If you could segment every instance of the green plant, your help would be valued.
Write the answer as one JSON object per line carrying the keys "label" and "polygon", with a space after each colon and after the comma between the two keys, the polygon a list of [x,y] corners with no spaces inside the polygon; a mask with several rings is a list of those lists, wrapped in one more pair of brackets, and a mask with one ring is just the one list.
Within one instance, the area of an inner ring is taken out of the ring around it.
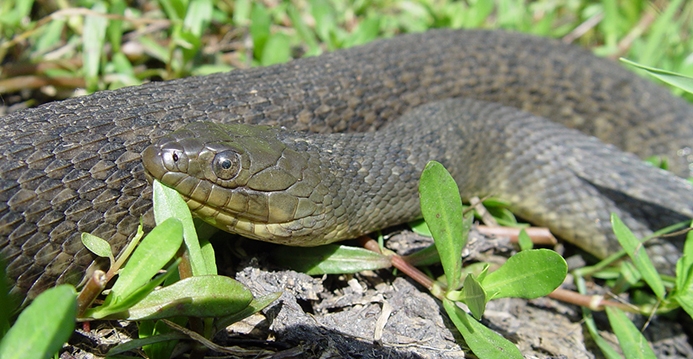
{"label": "green plant", "polygon": [[[479,323],[488,300],[505,297],[535,298],[549,294],[564,281],[567,271],[567,264],[560,255],[552,251],[541,249],[537,250],[531,249],[525,250],[512,257],[503,265],[491,274],[487,272],[488,266],[476,277],[471,274],[462,277],[462,260],[461,253],[466,241],[468,232],[471,226],[471,215],[463,216],[462,205],[458,187],[450,175],[440,163],[430,162],[423,171],[419,187],[422,213],[432,233],[445,275],[446,285],[433,287],[432,293],[442,299],[446,311],[472,351],[481,358],[522,358],[521,353],[513,344]],[[465,304],[469,309],[471,315],[457,306],[457,302]]]}
{"label": "green plant", "polygon": [[[111,265],[108,272],[95,275],[102,280],[88,283],[78,297],[73,286],[64,285],[53,288],[39,295],[19,316],[0,343],[0,357],[15,358],[43,358],[57,352],[72,333],[76,320],[109,319],[121,319],[139,321],[140,338],[114,347],[108,353],[113,356],[142,346],[150,358],[168,358],[178,340],[194,339],[203,345],[199,350],[205,352],[204,345],[211,345],[209,339],[220,330],[231,324],[257,312],[275,300],[280,292],[255,299],[248,289],[233,279],[217,275],[213,250],[207,241],[198,241],[192,218],[186,204],[177,192],[154,182],[154,209],[157,225],[143,240],[141,229],[118,260],[114,259],[109,243],[93,235],[83,234],[83,243],[96,254],[110,259]],[[117,273],[118,277],[101,305],[88,308],[94,297],[100,294],[104,286]],[[198,333],[184,330],[180,327],[189,321],[197,322]],[[181,246],[185,238],[186,256],[182,257]],[[9,324],[9,318],[1,318],[3,323]],[[163,268],[167,269],[164,274],[156,275]]]}

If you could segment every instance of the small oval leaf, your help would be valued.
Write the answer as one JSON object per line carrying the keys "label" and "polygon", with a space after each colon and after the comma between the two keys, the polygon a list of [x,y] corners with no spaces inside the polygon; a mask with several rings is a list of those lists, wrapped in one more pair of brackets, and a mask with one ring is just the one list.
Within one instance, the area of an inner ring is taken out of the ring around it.
{"label": "small oval leaf", "polygon": [[82,233],[81,240],[84,245],[93,253],[100,257],[105,258],[109,258],[113,263],[113,257],[112,250],[109,243],[105,240],[97,236],[87,233]]}

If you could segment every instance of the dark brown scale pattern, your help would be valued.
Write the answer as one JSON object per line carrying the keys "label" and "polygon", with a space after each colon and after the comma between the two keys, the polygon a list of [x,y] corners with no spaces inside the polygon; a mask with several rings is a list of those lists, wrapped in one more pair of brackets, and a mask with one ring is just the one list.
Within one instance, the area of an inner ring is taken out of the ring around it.
{"label": "dark brown scale pattern", "polygon": [[[693,186],[680,178],[645,164],[639,158],[577,131],[513,108],[471,99],[449,99],[427,103],[410,111],[383,129],[370,133],[308,134],[276,127],[196,123],[165,137],[143,152],[143,164],[148,173],[182,193],[193,204],[194,213],[220,228],[252,238],[290,245],[313,246],[355,237],[383,228],[419,218],[418,177],[429,160],[438,160],[450,169],[464,199],[494,195],[506,200],[514,212],[548,228],[600,258],[618,251],[619,245],[610,228],[610,213],[615,212],[640,238],[650,234],[651,230],[693,217]],[[649,247],[657,264],[664,268],[676,262],[680,254],[680,241],[660,242]],[[240,158],[230,176],[218,163],[219,154],[224,158]],[[310,211],[296,211],[298,201],[310,201]],[[310,183],[308,191],[296,187],[302,183]],[[250,225],[237,225],[244,220]]]}
{"label": "dark brown scale pattern", "polygon": [[[434,31],[423,34],[404,36],[355,48],[275,66],[126,88],[53,103],[0,118],[0,253],[7,261],[14,292],[31,296],[58,282],[75,282],[94,258],[79,244],[79,233],[85,230],[109,239],[118,251],[135,228],[142,214],[150,225],[150,187],[144,176],[139,154],[157,139],[190,122],[206,121],[280,125],[303,132],[373,131],[417,105],[452,97],[466,97],[497,102],[524,109],[576,128],[638,155],[669,154],[676,174],[689,175],[688,159],[676,154],[693,143],[692,107],[664,90],[606,60],[596,59],[585,51],[550,40],[495,31]],[[476,155],[465,162],[469,169],[494,163]],[[548,182],[543,190],[561,195],[560,183]],[[530,176],[541,174],[529,160],[526,172],[534,182],[544,183]]]}

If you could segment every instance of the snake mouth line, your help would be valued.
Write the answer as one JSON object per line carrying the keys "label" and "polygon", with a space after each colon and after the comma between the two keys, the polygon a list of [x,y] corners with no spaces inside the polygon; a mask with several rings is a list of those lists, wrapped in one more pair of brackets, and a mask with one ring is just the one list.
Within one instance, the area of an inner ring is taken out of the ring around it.
{"label": "snake mouth line", "polygon": [[[305,219],[271,222],[269,213],[271,209],[267,208],[267,215],[254,215],[246,208],[235,209],[230,205],[231,195],[223,201],[210,198],[212,190],[198,190],[203,186],[216,186],[210,183],[205,183],[201,180],[190,176],[185,173],[169,171],[161,160],[160,151],[154,146],[150,146],[142,153],[145,166],[145,176],[150,183],[157,179],[163,184],[176,190],[183,197],[191,211],[194,215],[213,226],[228,232],[235,233],[250,238],[275,243],[290,245],[301,245],[305,237],[311,235],[315,220]],[[246,196],[246,207],[250,206],[251,198],[265,198],[269,194],[257,191],[250,191],[246,194],[241,194],[237,191],[235,195]],[[180,187],[188,187],[188,191],[182,191]],[[195,196],[196,193],[204,193],[204,196]],[[195,184],[189,185],[183,185],[187,181]],[[263,206],[262,202],[258,204],[259,208]]]}

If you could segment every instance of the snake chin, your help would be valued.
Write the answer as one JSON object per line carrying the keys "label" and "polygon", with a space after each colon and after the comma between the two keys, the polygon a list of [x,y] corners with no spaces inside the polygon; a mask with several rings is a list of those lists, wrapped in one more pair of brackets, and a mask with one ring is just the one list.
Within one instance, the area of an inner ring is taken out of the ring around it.
{"label": "snake chin", "polygon": [[[319,219],[314,218],[306,218],[279,223],[269,223],[247,218],[243,212],[233,213],[201,203],[194,199],[184,196],[194,215],[209,224],[226,232],[237,234],[252,239],[278,244],[293,246],[315,246],[330,243],[340,239],[329,236],[317,236],[313,228]],[[347,230],[346,226],[343,231]]]}

